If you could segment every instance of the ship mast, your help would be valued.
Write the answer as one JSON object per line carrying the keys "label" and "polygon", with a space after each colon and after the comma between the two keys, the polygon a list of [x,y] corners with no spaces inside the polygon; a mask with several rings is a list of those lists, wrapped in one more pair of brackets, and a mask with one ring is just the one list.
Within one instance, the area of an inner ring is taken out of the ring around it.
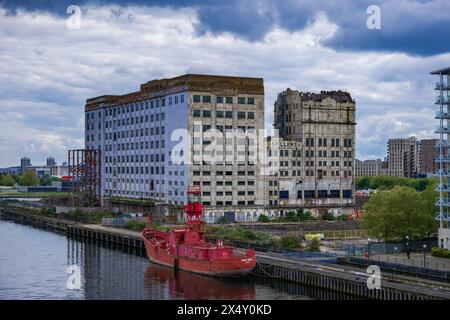
{"label": "ship mast", "polygon": [[203,205],[201,202],[201,190],[200,186],[192,186],[188,188],[187,193],[188,201],[184,207],[184,211],[185,211],[187,215],[186,229],[185,244],[197,244],[200,242],[204,242],[205,224],[203,217]]}

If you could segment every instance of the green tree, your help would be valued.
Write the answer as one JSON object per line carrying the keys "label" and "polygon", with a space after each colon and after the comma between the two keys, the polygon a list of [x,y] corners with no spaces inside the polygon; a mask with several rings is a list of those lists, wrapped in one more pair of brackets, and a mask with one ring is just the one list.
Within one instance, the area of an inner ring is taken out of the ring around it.
{"label": "green tree", "polygon": [[396,186],[390,190],[382,190],[373,195],[367,203],[363,207],[363,216],[361,222],[362,227],[368,231],[369,235],[377,237],[381,237],[387,241],[399,239],[404,239],[408,236],[412,239],[419,239],[431,233],[436,231],[437,225],[434,219],[435,215],[435,207],[434,205],[436,194],[431,185],[424,192],[417,192],[413,188],[400,186]]}
{"label": "green tree", "polygon": [[15,182],[12,176],[8,174],[1,176],[0,184],[6,186],[13,186]]}
{"label": "green tree", "polygon": [[47,174],[40,179],[40,184],[45,186],[49,186],[54,181],[60,181],[60,179],[56,177],[53,177]]}
{"label": "green tree", "polygon": [[408,178],[397,177],[385,175],[377,175],[379,176],[367,177],[360,177],[356,179],[355,183],[357,190],[366,189],[370,189],[387,190],[392,188],[395,186],[407,186],[413,188],[418,191],[423,191],[430,185],[436,184],[436,180],[432,178],[424,178],[420,179]]}
{"label": "green tree", "polygon": [[20,175],[19,180],[19,184],[22,186],[35,186],[39,184],[40,180],[36,173],[31,169],[27,169]]}
{"label": "green tree", "polygon": [[370,187],[370,177],[358,177],[357,179],[356,177],[355,185],[357,190],[369,189]]}

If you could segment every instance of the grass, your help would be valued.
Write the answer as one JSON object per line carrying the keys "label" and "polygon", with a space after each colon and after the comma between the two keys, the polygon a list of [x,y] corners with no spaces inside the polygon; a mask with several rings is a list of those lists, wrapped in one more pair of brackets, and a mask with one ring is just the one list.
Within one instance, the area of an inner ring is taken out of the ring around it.
{"label": "grass", "polygon": [[234,240],[239,241],[252,242],[269,243],[272,237],[270,234],[262,232],[249,230],[242,228],[230,226],[206,226],[206,234],[208,237],[224,239],[225,240]]}
{"label": "grass", "polygon": [[142,221],[130,220],[132,221],[127,221],[125,225],[125,228],[131,230],[135,231],[139,231],[139,232],[146,228],[147,224],[147,223]]}
{"label": "grass", "polygon": [[92,212],[86,212],[82,210],[78,208],[74,210],[64,214],[64,218],[89,223],[100,224],[102,220],[102,218],[113,218],[118,217],[116,216],[118,215],[111,211],[105,210],[106,211]]}

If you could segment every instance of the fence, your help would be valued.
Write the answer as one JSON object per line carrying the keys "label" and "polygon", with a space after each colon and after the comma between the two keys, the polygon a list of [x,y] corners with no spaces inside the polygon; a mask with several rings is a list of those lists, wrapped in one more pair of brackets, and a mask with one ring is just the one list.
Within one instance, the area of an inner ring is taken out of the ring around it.
{"label": "fence", "polygon": [[369,261],[388,263],[386,264],[391,264],[408,266],[429,269],[446,271],[450,271],[450,261],[448,264],[435,262],[430,262],[425,256],[424,258],[420,257],[413,256],[413,257],[409,259],[404,256],[400,256],[392,255],[394,256],[384,255],[376,255],[370,257]]}
{"label": "fence", "polygon": [[325,238],[332,239],[339,239],[360,238],[366,238],[368,233],[364,230],[357,229],[359,230],[331,230],[309,231],[305,231],[304,234],[323,234]]}
{"label": "fence", "polygon": [[431,251],[431,248],[438,246],[438,238],[428,238],[430,239],[417,240],[413,240],[401,242],[371,242],[367,245],[363,245],[345,244],[344,249],[348,256],[360,256],[367,255],[371,256],[376,255],[393,254],[397,254],[407,252],[409,248],[409,252],[418,252]]}
{"label": "fence", "polygon": [[338,258],[339,263],[349,263],[352,265],[367,266],[375,264],[377,265],[382,269],[404,274],[409,274],[426,277],[439,280],[450,281],[450,272],[448,268],[444,269],[438,269],[430,268],[418,265],[407,265],[400,263],[393,263],[392,259],[389,263],[377,260],[370,259],[366,259],[355,257],[348,257],[346,258]]}

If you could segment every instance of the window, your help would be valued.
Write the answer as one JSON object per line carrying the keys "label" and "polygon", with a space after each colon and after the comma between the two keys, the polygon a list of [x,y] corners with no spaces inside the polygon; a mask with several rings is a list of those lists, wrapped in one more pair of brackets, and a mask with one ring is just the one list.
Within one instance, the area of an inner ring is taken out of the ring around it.
{"label": "window", "polygon": [[307,199],[315,198],[315,191],[313,190],[305,190],[304,193],[304,198]]}
{"label": "window", "polygon": [[289,191],[287,190],[280,190],[279,193],[279,198],[282,199],[288,199],[289,197]]}
{"label": "window", "polygon": [[193,117],[200,117],[200,110],[193,110]]}
{"label": "window", "polygon": [[248,119],[254,119],[254,112],[248,112],[247,115]]}
{"label": "window", "polygon": [[225,112],[226,118],[233,118],[233,112],[231,111],[227,111]]}
{"label": "window", "polygon": [[245,104],[245,98],[243,97],[238,97],[238,104]]}
{"label": "window", "polygon": [[329,197],[332,198],[340,198],[340,190],[330,190],[330,194]]}
{"label": "window", "polygon": [[226,104],[232,104],[233,102],[233,98],[231,97],[226,97]]}
{"label": "window", "polygon": [[210,118],[211,116],[211,111],[209,110],[203,110],[203,117],[205,117]]}
{"label": "window", "polygon": [[318,198],[327,198],[327,190],[318,190]]}
{"label": "window", "polygon": [[239,111],[238,112],[238,119],[245,119],[245,112]]}
{"label": "window", "polygon": [[224,114],[224,112],[222,111],[216,111],[216,117],[219,118],[223,118]]}
{"label": "window", "polygon": [[194,95],[193,98],[193,102],[200,102],[200,95]]}
{"label": "window", "polygon": [[248,104],[250,105],[254,105],[254,98],[253,97],[249,97],[247,101]]}
{"label": "window", "polygon": [[211,96],[203,96],[203,102],[206,103],[210,103],[211,101]]}
{"label": "window", "polygon": [[343,198],[352,198],[352,190],[343,190]]}
{"label": "window", "polygon": [[223,97],[221,96],[217,96],[216,99],[216,103],[223,103]]}

